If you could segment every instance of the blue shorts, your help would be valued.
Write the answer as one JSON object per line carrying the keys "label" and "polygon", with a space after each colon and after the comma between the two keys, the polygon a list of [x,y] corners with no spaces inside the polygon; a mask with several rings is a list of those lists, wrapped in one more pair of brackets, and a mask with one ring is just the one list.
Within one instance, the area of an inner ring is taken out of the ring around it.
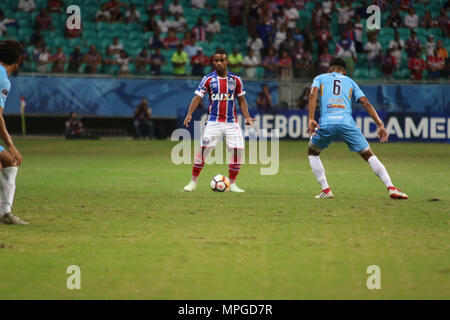
{"label": "blue shorts", "polygon": [[4,151],[6,149],[4,147],[0,145],[0,152]]}
{"label": "blue shorts", "polygon": [[350,151],[360,152],[365,150],[365,149],[369,148],[369,144],[359,128],[355,125],[325,125],[320,127],[320,129],[316,130],[316,134],[310,139],[310,147],[316,151],[320,151],[328,147],[332,141],[339,138],[345,141]]}

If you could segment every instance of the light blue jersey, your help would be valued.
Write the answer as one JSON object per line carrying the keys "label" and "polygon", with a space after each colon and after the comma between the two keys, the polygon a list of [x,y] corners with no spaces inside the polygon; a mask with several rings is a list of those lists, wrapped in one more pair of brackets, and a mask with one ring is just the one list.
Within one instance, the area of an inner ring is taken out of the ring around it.
{"label": "light blue jersey", "polygon": [[319,152],[329,146],[331,142],[336,139],[340,139],[344,140],[351,151],[362,152],[369,148],[369,144],[357,126],[352,116],[352,102],[358,100],[365,95],[356,83],[351,78],[336,72],[318,75],[314,80],[312,86],[319,88],[320,102],[320,116],[319,125],[320,129],[316,130],[316,134],[310,139],[310,147]]}
{"label": "light blue jersey", "polygon": [[356,83],[350,78],[340,73],[334,72],[320,75],[315,78],[311,87],[316,87],[319,89],[320,103],[320,115],[319,126],[330,124],[355,124],[354,120],[352,116],[352,102],[356,101],[365,95]]}
{"label": "light blue jersey", "polygon": [[6,69],[1,65],[0,66],[0,107],[3,108],[5,107],[5,103],[11,86],[10,81],[9,81]]}

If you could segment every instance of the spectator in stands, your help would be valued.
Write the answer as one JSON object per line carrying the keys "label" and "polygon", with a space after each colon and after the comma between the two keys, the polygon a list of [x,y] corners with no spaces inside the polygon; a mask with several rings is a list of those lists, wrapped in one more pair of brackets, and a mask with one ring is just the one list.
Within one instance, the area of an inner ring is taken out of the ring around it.
{"label": "spectator in stands", "polygon": [[182,42],[184,49],[185,52],[187,53],[189,61],[193,56],[195,56],[196,55],[198,50],[200,47],[196,45],[196,42],[191,32],[187,31],[185,34],[185,36]]}
{"label": "spectator in stands", "polygon": [[402,57],[402,52],[405,47],[404,44],[403,40],[401,40],[398,32],[395,32],[394,39],[395,40],[390,40],[388,48],[391,49],[391,53],[395,58],[397,63],[397,67],[399,67],[401,65]]}
{"label": "spectator in stands", "polygon": [[81,53],[80,46],[76,46],[73,52],[70,54],[69,59],[69,63],[67,71],[69,73],[77,73],[79,72],[79,68],[83,62],[83,54]]}
{"label": "spectator in stands", "polygon": [[297,61],[297,65],[296,66],[298,69],[296,74],[298,78],[309,78],[313,76],[314,64],[313,58],[310,52],[305,50],[299,61]]}
{"label": "spectator in stands", "polygon": [[241,74],[241,71],[243,62],[243,58],[241,52],[240,54],[236,48],[234,48],[232,53],[228,58],[228,66],[231,72],[232,72],[239,75]]}
{"label": "spectator in stands", "polygon": [[174,16],[178,13],[180,16],[183,15],[183,8],[181,4],[180,5],[179,0],[174,0],[173,3],[170,4],[168,8],[168,11],[170,15]]}
{"label": "spectator in stands", "polygon": [[432,56],[428,56],[427,60],[428,70],[428,75],[429,79],[439,79],[441,75],[441,71],[444,69],[445,63],[444,59],[441,57],[439,57],[437,49],[434,49],[433,54]]}
{"label": "spectator in stands", "polygon": [[359,7],[356,8],[355,13],[355,14],[360,16],[362,20],[368,18],[369,14],[367,13],[367,9],[369,5],[366,0],[364,0]]}
{"label": "spectator in stands", "polygon": [[102,4],[100,9],[96,12],[95,18],[95,22],[110,22],[111,18],[111,16],[110,12],[107,7],[107,3],[103,3],[105,4]]}
{"label": "spectator in stands", "polygon": [[201,9],[206,8],[204,7],[210,8],[209,4],[207,4],[205,0],[191,0],[191,5],[193,9]]}
{"label": "spectator in stands", "polygon": [[402,19],[398,9],[395,6],[390,13],[387,19],[387,21],[386,23],[388,27],[396,29],[402,27]]}
{"label": "spectator in stands", "polygon": [[287,34],[287,38],[280,44],[278,52],[279,52],[279,56],[281,57],[283,52],[287,52],[289,56],[294,48],[295,44],[295,42],[294,40],[291,32],[288,32]]}
{"label": "spectator in stands", "polygon": [[449,26],[450,28],[449,19],[445,9],[443,8],[441,8],[440,13],[440,15],[436,17],[436,20],[438,24],[438,27],[441,28],[442,31],[445,36],[445,37],[449,37]]}
{"label": "spectator in stands", "polygon": [[118,75],[126,75],[130,74],[129,65],[130,61],[130,57],[129,56],[126,52],[125,50],[121,50],[120,55],[117,59],[116,57],[116,63],[118,66],[119,67],[118,71]]}
{"label": "spectator in stands", "polygon": [[112,74],[114,70],[116,63],[116,59],[115,55],[110,47],[106,47],[106,52],[102,62],[102,73],[108,74]]}
{"label": "spectator in stands", "polygon": [[155,19],[155,16],[152,15],[151,14],[145,24],[144,29],[145,32],[149,32],[150,31],[155,32],[158,27],[157,23]]}
{"label": "spectator in stands", "polygon": [[63,1],[61,0],[48,0],[47,3],[47,8],[48,12],[53,13],[61,13],[63,5]]}
{"label": "spectator in stands", "polygon": [[173,71],[174,75],[178,76],[182,76],[186,75],[186,66],[188,62],[188,58],[187,53],[183,51],[183,47],[180,43],[177,47],[177,51],[172,55],[172,59],[171,59],[173,67]]}
{"label": "spectator in stands", "polygon": [[425,45],[426,56],[429,57],[433,56],[434,55],[434,51],[436,48],[436,43],[434,40],[434,36],[433,34],[429,34],[427,38],[428,38],[428,40]]}
{"label": "spectator in stands", "polygon": [[329,67],[330,63],[333,58],[329,51],[328,47],[326,47],[325,46],[324,51],[319,57],[319,72],[322,73],[328,73],[329,71]]}
{"label": "spectator in stands", "polygon": [[88,74],[93,74],[98,72],[98,69],[101,64],[102,60],[101,54],[97,51],[95,46],[91,44],[89,51],[84,55],[84,59],[83,60],[86,66],[85,67],[85,73]]}
{"label": "spectator in stands", "polygon": [[294,48],[291,53],[292,60],[293,64],[293,73],[295,78],[299,78],[302,77],[303,70],[303,56],[305,51],[303,47],[303,43],[301,42],[296,42]]}
{"label": "spectator in stands", "polygon": [[410,0],[400,0],[400,2],[399,7],[401,11],[408,11],[411,6],[411,4]]}
{"label": "spectator in stands", "polygon": [[82,32],[83,28],[82,21],[81,23],[81,28],[77,29],[78,28],[69,29],[69,28],[66,23],[64,29],[65,27],[64,35],[67,39],[71,39],[81,37]]}
{"label": "spectator in stands", "polygon": [[413,58],[416,57],[416,53],[421,51],[422,47],[420,42],[415,31],[412,28],[410,31],[410,37],[406,42],[406,49],[409,58]]}
{"label": "spectator in stands", "polygon": [[288,53],[288,51],[283,51],[282,54],[281,58],[279,59],[277,64],[280,77],[281,78],[291,78],[292,76],[292,60]]}
{"label": "spectator in stands", "polygon": [[45,73],[49,72],[50,64],[51,63],[50,59],[51,55],[47,48],[45,44],[42,44],[36,56],[35,57],[36,67],[36,71],[40,73]]}
{"label": "spectator in stands", "polygon": [[199,47],[196,55],[191,58],[190,63],[192,67],[192,75],[197,76],[203,76],[204,74],[204,68],[210,64],[210,60],[207,56],[203,54],[203,48]]}
{"label": "spectator in stands", "polygon": [[209,21],[206,24],[207,39],[211,39],[213,36],[213,35],[221,33],[221,27],[220,23],[217,19],[215,14],[212,14]]}
{"label": "spectator in stands", "polygon": [[122,44],[119,42],[119,38],[117,36],[113,38],[113,42],[109,47],[114,55],[117,60],[120,57],[121,53],[122,52],[124,48]]}
{"label": "spectator in stands", "polygon": [[51,56],[50,61],[53,62],[52,68],[51,71],[55,73],[61,73],[65,71],[65,65],[67,61],[67,58],[63,51],[61,47],[58,47],[56,53]]}
{"label": "spectator in stands", "polygon": [[[349,72],[349,76],[351,77],[353,76],[354,66],[357,56],[355,47],[354,43],[351,39],[351,38],[346,36],[346,32],[342,32],[341,39],[336,44],[336,57],[341,59],[345,61],[347,68]],[[381,46],[378,48],[381,49]]]}
{"label": "spectator in stands", "polygon": [[297,108],[302,110],[303,109],[307,109],[308,105],[309,98],[310,92],[310,86],[309,88],[308,86],[304,88],[303,92],[299,97],[297,103]]}
{"label": "spectator in stands", "polygon": [[110,20],[111,23],[116,23],[120,22],[120,23],[124,22],[125,18],[120,8],[120,6],[113,6],[109,8],[109,11],[111,15]]}
{"label": "spectator in stands", "polygon": [[50,16],[45,8],[43,8],[40,10],[40,14],[36,16],[35,28],[41,30],[41,31],[46,30],[50,30],[50,29],[54,30],[52,21],[51,16]]}
{"label": "spectator in stands", "polygon": [[166,64],[165,58],[161,53],[161,48],[156,48],[155,53],[151,55],[151,74],[154,75],[161,75],[161,67]]}
{"label": "spectator in stands", "polygon": [[166,14],[163,12],[161,15],[160,20],[157,21],[157,25],[161,33],[166,33],[168,32],[170,27],[172,26],[172,22],[168,20],[167,19]]}
{"label": "spectator in stands", "polygon": [[271,78],[273,79],[277,77],[277,66],[278,60],[272,48],[269,48],[267,54],[262,61],[262,64],[261,64],[264,69],[264,75],[263,73],[264,78]]}
{"label": "spectator in stands", "polygon": [[148,105],[147,99],[143,98],[141,102],[136,108],[134,112],[134,121],[135,135],[135,139],[139,139],[143,138],[145,140],[146,137],[151,140],[155,138],[154,131],[154,125],[151,119],[151,114],[152,110]]}
{"label": "spectator in stands", "polygon": [[244,1],[242,0],[230,0],[228,1],[229,7],[228,6],[229,18],[229,22],[230,26],[236,26],[241,25],[243,24],[242,17],[243,10],[244,5]]}
{"label": "spectator in stands", "polygon": [[247,43],[246,44],[247,48],[248,48],[252,49],[253,53],[259,58],[261,57],[261,51],[264,47],[264,45],[262,39],[258,37],[258,35],[255,31],[252,35],[251,33],[251,37],[247,39]]}
{"label": "spectator in stands", "polygon": [[247,54],[244,58],[243,62],[243,66],[245,71],[245,76],[248,78],[255,78],[257,68],[260,64],[260,60],[259,59],[251,48],[249,48]]}
{"label": "spectator in stands", "polygon": [[150,37],[148,43],[150,48],[153,49],[162,48],[164,47],[164,43],[162,39],[161,38],[161,33],[158,27],[154,32],[153,36]]}
{"label": "spectator in stands", "polygon": [[193,28],[192,31],[196,40],[199,41],[206,41],[206,28],[201,17],[198,17],[196,24]]}
{"label": "spectator in stands", "polygon": [[[162,16],[164,13],[164,4],[165,0],[155,0],[153,3],[149,4],[149,5],[146,11],[150,15],[155,15]],[[162,32],[164,32],[163,30]]]}
{"label": "spectator in stands", "polygon": [[31,35],[30,40],[30,44],[36,46],[41,43],[44,43],[45,41],[45,40],[41,33],[39,29],[35,29],[34,33]]}
{"label": "spectator in stands", "polygon": [[274,42],[273,43],[274,47],[278,50],[278,49],[280,45],[287,37],[287,26],[286,24],[282,24],[280,27],[280,28],[275,34]]}
{"label": "spectator in stands", "polygon": [[334,8],[334,1],[330,0],[326,0],[322,1],[322,11],[324,16],[326,16],[325,18],[329,19]]}
{"label": "spectator in stands", "polygon": [[320,26],[321,21],[323,12],[322,7],[320,2],[316,2],[315,7],[311,14],[312,18],[312,25],[314,29],[318,29]]}
{"label": "spectator in stands", "polygon": [[327,23],[325,19],[322,19],[321,23],[321,27],[316,31],[316,39],[318,46],[317,45],[318,50],[318,54],[322,53],[324,49],[324,47],[328,47],[329,42],[332,40],[332,36],[329,30],[328,24]]}
{"label": "spectator in stands", "polygon": [[36,5],[34,0],[19,0],[17,9],[20,11],[31,13],[36,9]]}
{"label": "spectator in stands", "polygon": [[287,0],[286,3],[286,7],[285,16],[287,23],[287,27],[288,31],[293,32],[296,26],[297,20],[298,22],[300,17],[298,11],[294,6],[291,0]]}
{"label": "spectator in stands", "polygon": [[180,40],[178,38],[175,34],[175,30],[172,28],[170,28],[167,36],[163,41],[165,50],[166,49],[170,49],[171,50],[176,49],[179,44],[180,44]]}
{"label": "spectator in stands", "polygon": [[[309,27],[307,26],[302,29],[301,34],[303,37],[304,38],[303,45],[304,50],[312,52],[314,48],[313,47],[314,36],[311,32]],[[294,35],[294,39],[295,41],[299,41],[299,40],[295,38],[295,33]]]}
{"label": "spectator in stands", "polygon": [[[275,24],[271,19],[271,18],[267,16],[263,18],[263,22],[257,25],[257,33],[255,32],[250,33],[253,39],[253,35],[254,33],[256,38],[257,37],[261,39],[263,44],[259,50],[260,50],[264,47],[268,47],[272,46],[274,37],[276,32],[276,29],[274,25]],[[249,47],[248,41],[247,43],[247,47]]]}
{"label": "spectator in stands", "polygon": [[419,16],[415,13],[415,9],[412,7],[410,7],[407,15],[405,15],[404,19],[404,23],[405,27],[410,28],[417,28],[419,25]]}
{"label": "spectator in stands", "polygon": [[437,23],[437,21],[433,19],[429,10],[427,10],[423,18],[421,18],[421,27],[427,29],[436,27]]}
{"label": "spectator in stands", "polygon": [[339,7],[336,8],[336,9],[338,13],[338,30],[339,34],[342,34],[345,30],[347,26],[347,22],[348,22],[350,18],[349,14],[350,10],[350,7],[346,4],[345,0],[340,0]]}
{"label": "spectator in stands", "polygon": [[69,118],[65,123],[66,130],[65,133],[66,139],[79,139],[83,137],[83,126],[81,120],[74,111],[69,114]]}
{"label": "spectator in stands", "polygon": [[449,73],[450,64],[449,61],[447,49],[442,45],[442,41],[443,40],[439,39],[436,44],[437,55],[443,59],[445,63],[445,65],[444,69],[441,70],[441,77],[445,77],[444,78],[448,77]]}
{"label": "spectator in stands", "polygon": [[176,30],[174,31],[178,33],[185,32],[188,28],[188,26],[185,18],[182,17],[179,13],[175,13],[174,21],[173,19],[171,22],[171,27]]}
{"label": "spectator in stands", "polygon": [[293,38],[295,42],[302,42],[304,45],[305,41],[305,38],[303,34],[301,32],[299,27],[296,27],[294,30],[293,34]]}
{"label": "spectator in stands", "polygon": [[421,54],[418,50],[415,54],[416,54],[416,56],[411,58],[410,59],[408,63],[408,67],[411,71],[411,79],[417,80],[421,80],[422,78],[422,71],[426,69],[427,67],[425,61],[421,58]]}
{"label": "spectator in stands", "polygon": [[125,16],[125,21],[128,23],[140,23],[140,12],[136,9],[136,5],[135,4],[131,4],[128,10],[126,11]]}
{"label": "spectator in stands", "polygon": [[395,57],[392,53],[392,49],[387,48],[389,49],[386,50],[386,54],[381,57],[381,67],[383,78],[387,80],[392,80],[394,72],[397,68],[397,62]]}
{"label": "spectator in stands", "polygon": [[369,71],[371,69],[378,68],[378,66],[380,58],[379,54],[380,50],[382,50],[381,44],[377,41],[376,35],[375,33],[371,33],[370,35],[369,33],[369,42],[367,42],[364,48],[365,52],[367,53],[368,67]]}
{"label": "spectator in stands", "polygon": [[261,90],[258,94],[256,102],[258,110],[265,111],[271,110],[272,108],[272,100],[270,92],[266,83],[261,85]]}

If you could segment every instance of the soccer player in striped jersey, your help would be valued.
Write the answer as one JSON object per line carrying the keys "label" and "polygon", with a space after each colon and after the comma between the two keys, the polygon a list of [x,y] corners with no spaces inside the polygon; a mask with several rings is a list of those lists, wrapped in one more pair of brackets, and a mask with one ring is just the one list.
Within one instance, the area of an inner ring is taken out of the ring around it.
{"label": "soccer player in striped jersey", "polygon": [[[344,140],[351,151],[358,152],[363,159],[367,161],[376,175],[380,178],[387,188],[390,197],[394,199],[408,199],[407,195],[393,185],[386,169],[372,151],[367,141],[353,119],[351,106],[353,100],[361,103],[378,127],[377,131],[380,142],[388,142],[388,133],[376,111],[357,84],[350,78],[346,76],[346,63],[338,57],[330,63],[329,72],[318,76],[314,79],[310,93],[308,105],[309,111],[308,131],[310,135],[310,140],[308,152],[310,164],[314,175],[322,187],[322,192],[315,198],[333,198],[333,194],[327,182],[323,165],[319,157],[320,152],[328,147],[335,138],[340,138]],[[320,119],[318,124],[314,119],[317,98],[320,94]]]}
{"label": "soccer player in striped jersey", "polygon": [[187,128],[194,112],[200,103],[205,94],[209,93],[210,103],[207,121],[203,129],[201,141],[201,147],[194,160],[194,162],[191,181],[184,187],[184,191],[191,192],[195,190],[200,172],[204,166],[206,157],[211,150],[216,146],[218,141],[225,135],[227,147],[232,153],[229,165],[230,192],[245,192],[236,185],[236,179],[241,167],[242,152],[244,148],[244,140],[241,129],[237,121],[235,100],[237,99],[245,120],[245,125],[253,125],[254,119],[250,116],[245,98],[245,91],[241,78],[227,70],[228,61],[226,52],[222,49],[217,49],[213,57],[212,62],[215,70],[203,78],[190,104],[187,115],[183,123]]}
{"label": "soccer player in striped jersey", "polygon": [[16,148],[7,130],[3,116],[6,99],[11,85],[8,76],[18,68],[22,54],[22,47],[17,41],[11,40],[5,40],[0,42],[0,136],[7,148],[7,150],[2,146],[0,146],[0,168],[1,172],[0,189],[0,223],[7,224],[29,224],[11,213],[15,190],[16,187],[15,182],[18,169],[22,162],[22,157],[20,153]]}

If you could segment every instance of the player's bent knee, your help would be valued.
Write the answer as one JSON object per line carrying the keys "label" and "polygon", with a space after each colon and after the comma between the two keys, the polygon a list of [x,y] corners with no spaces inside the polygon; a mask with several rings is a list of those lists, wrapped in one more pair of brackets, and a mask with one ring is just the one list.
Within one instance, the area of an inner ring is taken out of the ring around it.
{"label": "player's bent knee", "polygon": [[367,148],[358,152],[364,160],[368,161],[370,157],[372,157],[374,154],[370,148],[371,147]]}
{"label": "player's bent knee", "polygon": [[0,159],[1,167],[6,167],[17,166],[17,164],[15,160],[11,154],[6,150],[2,150],[4,151],[0,152]]}
{"label": "player's bent knee", "polygon": [[318,156],[320,155],[320,151],[318,151],[309,147],[308,150],[308,155]]}

